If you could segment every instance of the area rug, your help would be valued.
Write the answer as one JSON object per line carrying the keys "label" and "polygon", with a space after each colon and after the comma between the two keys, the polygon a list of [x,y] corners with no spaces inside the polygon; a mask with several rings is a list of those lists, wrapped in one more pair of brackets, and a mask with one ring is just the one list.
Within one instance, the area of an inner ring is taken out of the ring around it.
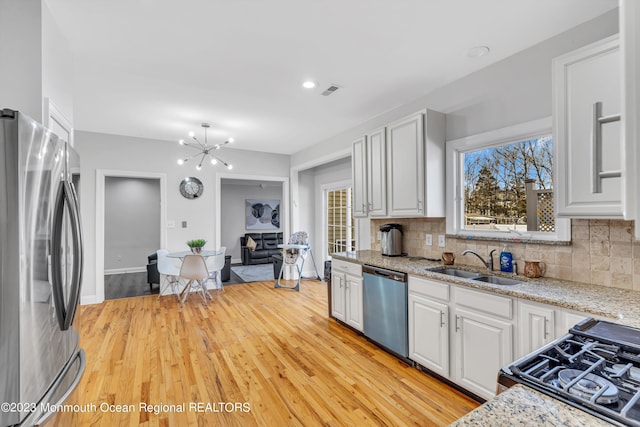
{"label": "area rug", "polygon": [[273,264],[269,263],[269,264],[250,265],[234,266],[231,267],[231,270],[245,282],[250,282],[263,281],[274,280]]}

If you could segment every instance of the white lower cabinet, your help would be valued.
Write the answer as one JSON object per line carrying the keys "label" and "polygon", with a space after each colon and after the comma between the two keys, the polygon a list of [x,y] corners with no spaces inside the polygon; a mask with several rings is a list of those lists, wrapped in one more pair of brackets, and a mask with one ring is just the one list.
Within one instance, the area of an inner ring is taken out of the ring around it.
{"label": "white lower cabinet", "polygon": [[340,260],[332,260],[331,287],[331,311],[332,316],[359,331],[363,331],[363,288],[362,269],[361,265]]}
{"label": "white lower cabinet", "polygon": [[409,358],[424,367],[456,383],[481,397],[489,399],[495,395],[498,370],[513,360],[513,300],[508,297],[489,294],[442,282],[409,276]]}
{"label": "white lower cabinet", "polygon": [[518,311],[519,313],[519,327],[518,331],[519,341],[519,348],[516,358],[526,355],[550,342],[556,338],[556,313],[557,309],[552,306],[523,301],[519,301]]}
{"label": "white lower cabinet", "polygon": [[408,311],[409,322],[408,326],[409,334],[409,358],[436,373],[445,377],[449,377],[449,285],[420,278],[409,276]]}
{"label": "white lower cabinet", "polygon": [[498,371],[513,360],[513,299],[506,297],[455,287],[454,296],[455,305],[453,310],[454,322],[452,332],[455,336],[452,353],[453,373],[453,381],[481,397],[489,399],[495,396]]}

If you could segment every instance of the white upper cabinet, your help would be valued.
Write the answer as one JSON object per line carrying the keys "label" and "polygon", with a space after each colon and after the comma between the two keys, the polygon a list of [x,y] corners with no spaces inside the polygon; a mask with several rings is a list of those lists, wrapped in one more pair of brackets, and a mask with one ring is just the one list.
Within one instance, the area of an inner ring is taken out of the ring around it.
{"label": "white upper cabinet", "polygon": [[[635,196],[640,185],[640,174],[636,170],[640,160],[640,3],[636,0],[620,0],[620,24],[622,59],[623,63],[622,70],[624,87],[623,98],[623,122],[626,157],[626,176],[627,184],[625,188],[626,206],[626,217],[631,219],[640,220],[640,197]],[[640,227],[635,226],[636,239],[640,239]]]}
{"label": "white upper cabinet", "polygon": [[392,123],[387,128],[388,143],[387,150],[388,203],[389,215],[393,217],[408,216],[424,216],[424,113],[420,112]]}
{"label": "white upper cabinet", "polygon": [[[445,120],[444,114],[429,110],[424,110],[393,122],[354,141],[353,146],[352,165],[354,184],[353,208],[354,216],[387,217],[416,217],[421,216],[444,217],[444,146]],[[366,174],[366,180],[362,180],[362,174]]]}
{"label": "white upper cabinet", "polygon": [[624,185],[625,181],[624,164],[624,148],[620,118],[622,109],[621,58],[618,36],[612,36],[554,59],[553,63],[554,127],[553,132],[555,155],[557,215],[563,217],[602,218],[624,218]]}
{"label": "white upper cabinet", "polygon": [[352,217],[367,217],[367,201],[366,197],[367,193],[367,164],[366,166],[367,150],[366,137],[363,136],[352,143],[352,181],[353,185],[352,204]]}
{"label": "white upper cabinet", "polygon": [[386,163],[386,128],[383,127],[368,134],[367,139],[368,143],[367,148],[367,180],[368,186],[367,190],[368,210],[369,216],[374,217],[383,217],[387,215],[387,186]]}

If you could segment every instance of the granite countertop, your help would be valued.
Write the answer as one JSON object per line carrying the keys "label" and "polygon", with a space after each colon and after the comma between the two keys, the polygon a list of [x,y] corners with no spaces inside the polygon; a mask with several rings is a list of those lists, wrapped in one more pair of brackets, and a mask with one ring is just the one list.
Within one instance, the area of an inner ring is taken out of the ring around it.
{"label": "granite countertop", "polygon": [[[366,264],[403,272],[412,275],[428,278],[495,293],[552,305],[612,319],[614,321],[630,326],[640,328],[640,292],[569,281],[544,278],[529,279],[523,276],[515,276],[523,283],[507,286],[490,284],[428,271],[429,268],[441,266],[441,262],[431,261],[418,257],[392,257],[382,256],[380,252],[366,250],[366,251],[336,253],[331,257],[360,264]],[[487,272],[458,265],[453,267],[477,272],[482,274]],[[492,274],[513,278],[513,276],[494,271]]]}
{"label": "granite countertop", "polygon": [[571,427],[594,426],[610,426],[612,425],[579,409],[575,408],[560,401],[523,385],[515,385],[451,424],[450,427],[483,427],[489,425],[496,427],[505,426],[556,426]]}

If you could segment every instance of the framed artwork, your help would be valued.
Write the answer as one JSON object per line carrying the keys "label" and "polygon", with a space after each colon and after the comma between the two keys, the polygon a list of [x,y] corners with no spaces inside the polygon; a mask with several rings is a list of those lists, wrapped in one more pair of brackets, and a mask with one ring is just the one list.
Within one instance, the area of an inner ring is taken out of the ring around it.
{"label": "framed artwork", "polygon": [[245,201],[246,230],[263,230],[280,229],[280,217],[279,213],[280,207],[280,200],[269,200],[247,199]]}

